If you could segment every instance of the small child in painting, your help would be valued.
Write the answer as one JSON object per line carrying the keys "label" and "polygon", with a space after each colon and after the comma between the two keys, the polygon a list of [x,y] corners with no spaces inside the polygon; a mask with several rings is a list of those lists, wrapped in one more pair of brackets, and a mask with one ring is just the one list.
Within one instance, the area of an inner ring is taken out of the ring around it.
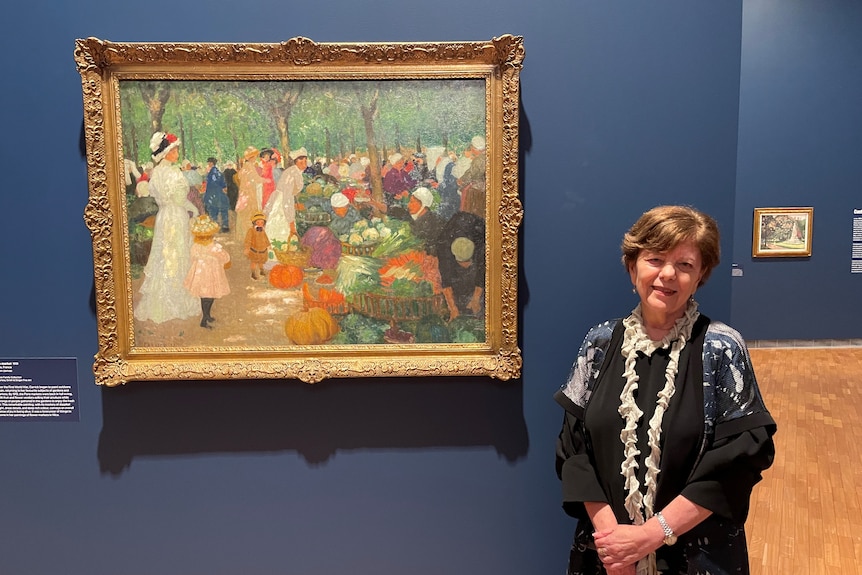
{"label": "small child in painting", "polygon": [[244,253],[249,261],[251,270],[251,277],[256,280],[260,277],[265,276],[264,265],[267,261],[270,241],[265,230],[266,220],[263,214],[259,213],[252,216],[252,220],[253,226],[247,231],[244,243]]}
{"label": "small child in painting", "polygon": [[230,256],[220,243],[214,241],[212,234],[194,234],[194,240],[191,250],[191,265],[188,273],[184,281],[184,287],[193,295],[200,298],[201,302],[202,316],[200,327],[212,329],[211,323],[215,321],[211,314],[212,307],[216,298],[222,297],[230,293],[230,289],[225,270],[230,264]]}

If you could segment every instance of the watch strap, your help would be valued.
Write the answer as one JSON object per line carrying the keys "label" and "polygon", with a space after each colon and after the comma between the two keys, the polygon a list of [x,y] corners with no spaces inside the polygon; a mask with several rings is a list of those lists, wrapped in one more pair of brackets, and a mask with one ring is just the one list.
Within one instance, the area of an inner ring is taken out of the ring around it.
{"label": "watch strap", "polygon": [[665,536],[664,539],[664,543],[667,545],[671,545],[676,542],[677,538],[675,534],[672,529],[667,522],[661,512],[656,512],[655,516],[663,530]]}

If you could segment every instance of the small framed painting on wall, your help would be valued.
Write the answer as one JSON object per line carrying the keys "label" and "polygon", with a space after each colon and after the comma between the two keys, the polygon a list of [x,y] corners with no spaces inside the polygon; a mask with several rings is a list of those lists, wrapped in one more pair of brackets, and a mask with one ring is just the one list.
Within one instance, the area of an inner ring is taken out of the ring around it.
{"label": "small framed painting on wall", "polygon": [[812,252],[812,239],[813,207],[784,207],[782,208],[755,208],[754,215],[752,257],[809,257]]}

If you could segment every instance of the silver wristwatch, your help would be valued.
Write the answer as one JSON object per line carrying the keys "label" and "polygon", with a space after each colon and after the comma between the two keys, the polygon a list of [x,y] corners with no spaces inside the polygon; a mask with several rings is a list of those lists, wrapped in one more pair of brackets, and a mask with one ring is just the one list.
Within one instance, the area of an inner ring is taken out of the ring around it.
{"label": "silver wristwatch", "polygon": [[663,530],[665,536],[663,540],[664,544],[669,546],[675,544],[678,538],[666,521],[661,512],[656,512],[655,515]]}

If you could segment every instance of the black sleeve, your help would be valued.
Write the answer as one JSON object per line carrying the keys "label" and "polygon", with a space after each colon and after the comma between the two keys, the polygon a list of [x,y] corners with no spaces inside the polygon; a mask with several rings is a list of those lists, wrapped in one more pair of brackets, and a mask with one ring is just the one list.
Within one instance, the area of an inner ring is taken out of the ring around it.
{"label": "black sleeve", "polygon": [[556,472],[562,483],[562,507],[567,514],[580,519],[588,518],[583,502],[594,501],[605,502],[607,499],[599,482],[589,456],[583,422],[567,411],[564,417],[562,428],[557,440],[556,455]]}
{"label": "black sleeve", "polygon": [[761,472],[772,464],[775,452],[772,436],[775,430],[774,426],[763,426],[744,431],[736,435],[716,440],[693,471],[690,480],[681,493],[686,498],[718,515],[742,524],[748,515],[750,496],[753,486],[761,480]]}

